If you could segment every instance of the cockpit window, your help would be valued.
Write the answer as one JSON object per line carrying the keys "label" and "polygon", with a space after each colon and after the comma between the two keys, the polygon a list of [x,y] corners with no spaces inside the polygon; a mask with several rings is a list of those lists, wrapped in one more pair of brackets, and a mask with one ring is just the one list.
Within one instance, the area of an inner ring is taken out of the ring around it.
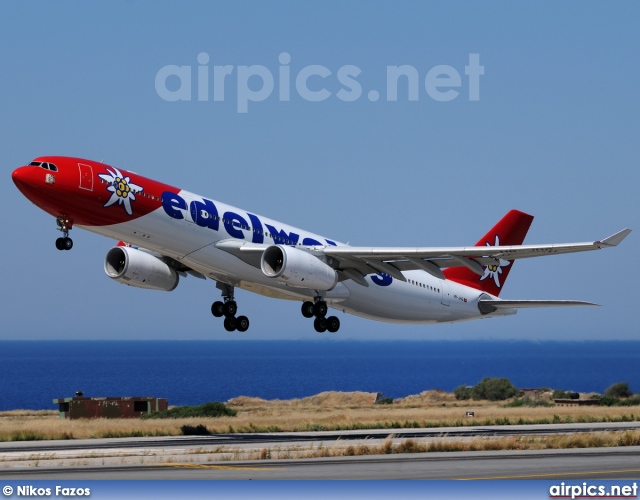
{"label": "cockpit window", "polygon": [[38,166],[44,169],[49,170],[56,172],[58,171],[58,169],[56,165],[52,163],[46,162],[32,161],[29,166]]}

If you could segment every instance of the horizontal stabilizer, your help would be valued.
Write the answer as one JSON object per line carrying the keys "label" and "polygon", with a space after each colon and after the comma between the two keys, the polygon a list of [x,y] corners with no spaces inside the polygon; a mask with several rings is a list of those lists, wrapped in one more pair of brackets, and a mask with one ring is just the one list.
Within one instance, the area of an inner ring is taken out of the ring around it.
{"label": "horizontal stabilizer", "polygon": [[494,312],[499,309],[539,308],[544,307],[573,306],[599,306],[599,304],[584,301],[568,300],[504,300],[482,299],[478,302],[478,307],[482,313],[488,314]]}

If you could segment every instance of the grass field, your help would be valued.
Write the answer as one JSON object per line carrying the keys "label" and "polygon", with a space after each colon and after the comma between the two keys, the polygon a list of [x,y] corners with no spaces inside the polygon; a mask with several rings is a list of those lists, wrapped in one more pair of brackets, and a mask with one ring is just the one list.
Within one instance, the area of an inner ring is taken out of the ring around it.
{"label": "grass field", "polygon": [[[359,392],[346,393],[328,392],[306,398],[283,401],[243,397],[233,398],[227,404],[239,413],[234,417],[152,420],[124,419],[62,420],[55,411],[20,411],[0,412],[0,441],[160,436],[182,434],[181,427],[203,425],[212,433],[263,432],[290,431],[411,428],[489,425],[640,421],[640,407],[561,406],[509,407],[486,401],[457,401],[452,394],[439,391],[426,391],[421,394],[400,399],[389,405],[374,404],[375,394]],[[473,418],[465,417],[468,411],[475,413]]]}

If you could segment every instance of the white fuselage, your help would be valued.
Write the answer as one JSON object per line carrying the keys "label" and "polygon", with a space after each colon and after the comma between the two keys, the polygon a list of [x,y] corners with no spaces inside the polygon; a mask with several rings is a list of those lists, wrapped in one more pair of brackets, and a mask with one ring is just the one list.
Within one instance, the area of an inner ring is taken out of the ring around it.
{"label": "white fuselage", "polygon": [[[144,216],[122,223],[104,226],[77,226],[90,231],[148,249],[174,259],[212,279],[262,295],[293,300],[308,300],[319,294],[314,290],[289,286],[265,275],[260,268],[245,262],[231,253],[215,246],[223,241],[231,241],[306,246],[344,245],[315,234],[185,191],[181,191],[176,195],[169,194],[170,201],[163,200],[163,206]],[[508,309],[482,316],[478,308],[478,298],[491,296],[481,291],[449,280],[442,280],[422,270],[403,271],[406,282],[383,275],[369,275],[365,277],[368,288],[349,279],[339,282],[332,290],[320,293],[331,308],[366,318],[397,323],[431,323],[463,321],[485,317],[512,314],[516,311]],[[214,204],[219,216],[218,224],[204,224],[189,208],[193,202]],[[298,237],[289,239],[290,234]]]}

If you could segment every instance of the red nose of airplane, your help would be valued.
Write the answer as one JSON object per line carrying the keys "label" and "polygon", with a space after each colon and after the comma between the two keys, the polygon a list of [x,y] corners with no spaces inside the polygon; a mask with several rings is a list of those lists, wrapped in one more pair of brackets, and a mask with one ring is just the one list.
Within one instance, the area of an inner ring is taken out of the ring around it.
{"label": "red nose of airplane", "polygon": [[12,180],[21,193],[31,201],[40,207],[39,199],[50,196],[49,190],[44,186],[49,186],[46,182],[42,169],[30,166],[23,166],[16,169],[12,172]]}
{"label": "red nose of airplane", "polygon": [[12,179],[15,185],[22,191],[29,183],[27,169],[26,167],[19,167],[12,172]]}

